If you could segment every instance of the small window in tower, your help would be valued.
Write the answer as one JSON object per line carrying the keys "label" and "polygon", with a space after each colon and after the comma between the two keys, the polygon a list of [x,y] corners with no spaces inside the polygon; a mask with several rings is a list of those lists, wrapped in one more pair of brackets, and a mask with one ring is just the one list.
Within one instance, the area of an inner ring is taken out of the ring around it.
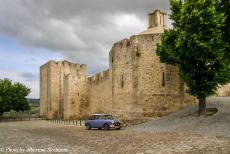
{"label": "small window in tower", "polygon": [[141,55],[141,53],[137,51],[136,53],[136,57],[140,57]]}
{"label": "small window in tower", "polygon": [[112,56],[111,61],[113,64],[114,59]]}
{"label": "small window in tower", "polygon": [[160,15],[160,25],[162,25],[162,17]]}
{"label": "small window in tower", "polygon": [[121,79],[121,88],[124,88],[124,76],[122,74]]}
{"label": "small window in tower", "polygon": [[130,46],[130,42],[128,41],[126,45],[127,47]]}
{"label": "small window in tower", "polygon": [[163,71],[162,78],[162,86],[165,86],[165,75]]}

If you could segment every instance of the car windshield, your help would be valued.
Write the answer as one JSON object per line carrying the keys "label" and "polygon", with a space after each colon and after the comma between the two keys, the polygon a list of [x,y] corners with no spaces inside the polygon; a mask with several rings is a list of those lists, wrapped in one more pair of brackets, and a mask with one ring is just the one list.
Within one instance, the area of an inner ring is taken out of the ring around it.
{"label": "car windshield", "polygon": [[112,115],[111,115],[105,115],[105,119],[111,119],[112,121],[113,117]]}
{"label": "car windshield", "polygon": [[93,115],[89,117],[89,120],[100,119],[109,120],[113,120],[114,119],[112,115]]}

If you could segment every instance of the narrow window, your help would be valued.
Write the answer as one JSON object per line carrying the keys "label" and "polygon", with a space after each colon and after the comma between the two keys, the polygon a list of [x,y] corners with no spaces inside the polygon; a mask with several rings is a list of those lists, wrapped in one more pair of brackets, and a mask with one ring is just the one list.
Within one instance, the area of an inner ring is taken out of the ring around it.
{"label": "narrow window", "polygon": [[136,52],[136,57],[140,57],[141,56],[140,52]]}
{"label": "narrow window", "polygon": [[113,61],[113,57],[112,56],[111,62],[113,63],[114,59]]}
{"label": "narrow window", "polygon": [[165,75],[163,71],[162,78],[162,86],[165,86]]}
{"label": "narrow window", "polygon": [[125,87],[124,86],[124,78],[122,74],[121,79],[121,88]]}
{"label": "narrow window", "polygon": [[162,25],[162,17],[160,15],[160,25]]}

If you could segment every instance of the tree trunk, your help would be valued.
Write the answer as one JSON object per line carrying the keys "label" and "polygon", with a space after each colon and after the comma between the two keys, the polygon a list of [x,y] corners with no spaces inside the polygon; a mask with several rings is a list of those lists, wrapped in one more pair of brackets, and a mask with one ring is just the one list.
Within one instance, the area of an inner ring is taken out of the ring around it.
{"label": "tree trunk", "polygon": [[3,113],[0,113],[0,123],[2,121],[3,117]]}
{"label": "tree trunk", "polygon": [[205,113],[206,111],[206,98],[199,98],[199,113],[198,114],[199,116]]}

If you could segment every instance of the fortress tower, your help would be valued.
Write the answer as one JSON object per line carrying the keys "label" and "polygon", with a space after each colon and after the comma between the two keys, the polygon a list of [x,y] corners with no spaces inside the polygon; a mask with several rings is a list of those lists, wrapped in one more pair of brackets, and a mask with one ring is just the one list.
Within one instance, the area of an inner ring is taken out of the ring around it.
{"label": "fortress tower", "polygon": [[164,33],[164,30],[167,29],[167,23],[168,17],[166,13],[162,12],[159,10],[155,10],[155,11],[149,14],[148,13],[149,19],[149,24],[148,29],[141,33],[142,34],[147,34],[160,33]]}
{"label": "fortress tower", "polygon": [[166,13],[162,12],[159,10],[155,10],[154,12],[149,14],[149,27],[147,28],[162,27],[167,27],[167,23],[168,17]]}
{"label": "fortress tower", "polygon": [[[183,103],[185,98],[184,83],[179,75],[179,71],[177,67],[161,63],[156,51],[156,47],[160,40],[161,36],[166,28],[167,14],[155,9],[155,11],[149,14],[149,25],[147,30],[137,35],[132,36],[128,39],[125,39],[115,43],[110,52],[110,71],[112,90],[112,99],[111,110],[114,115],[143,117],[144,116],[153,116],[161,112],[169,110],[179,107]],[[186,98],[190,98],[187,94]]]}
{"label": "fortress tower", "polygon": [[87,87],[87,70],[86,65],[82,64],[76,64],[66,61],[50,61],[40,67],[40,115],[49,118],[62,118],[74,116],[79,115],[79,108],[80,104],[84,103],[86,95]]}

